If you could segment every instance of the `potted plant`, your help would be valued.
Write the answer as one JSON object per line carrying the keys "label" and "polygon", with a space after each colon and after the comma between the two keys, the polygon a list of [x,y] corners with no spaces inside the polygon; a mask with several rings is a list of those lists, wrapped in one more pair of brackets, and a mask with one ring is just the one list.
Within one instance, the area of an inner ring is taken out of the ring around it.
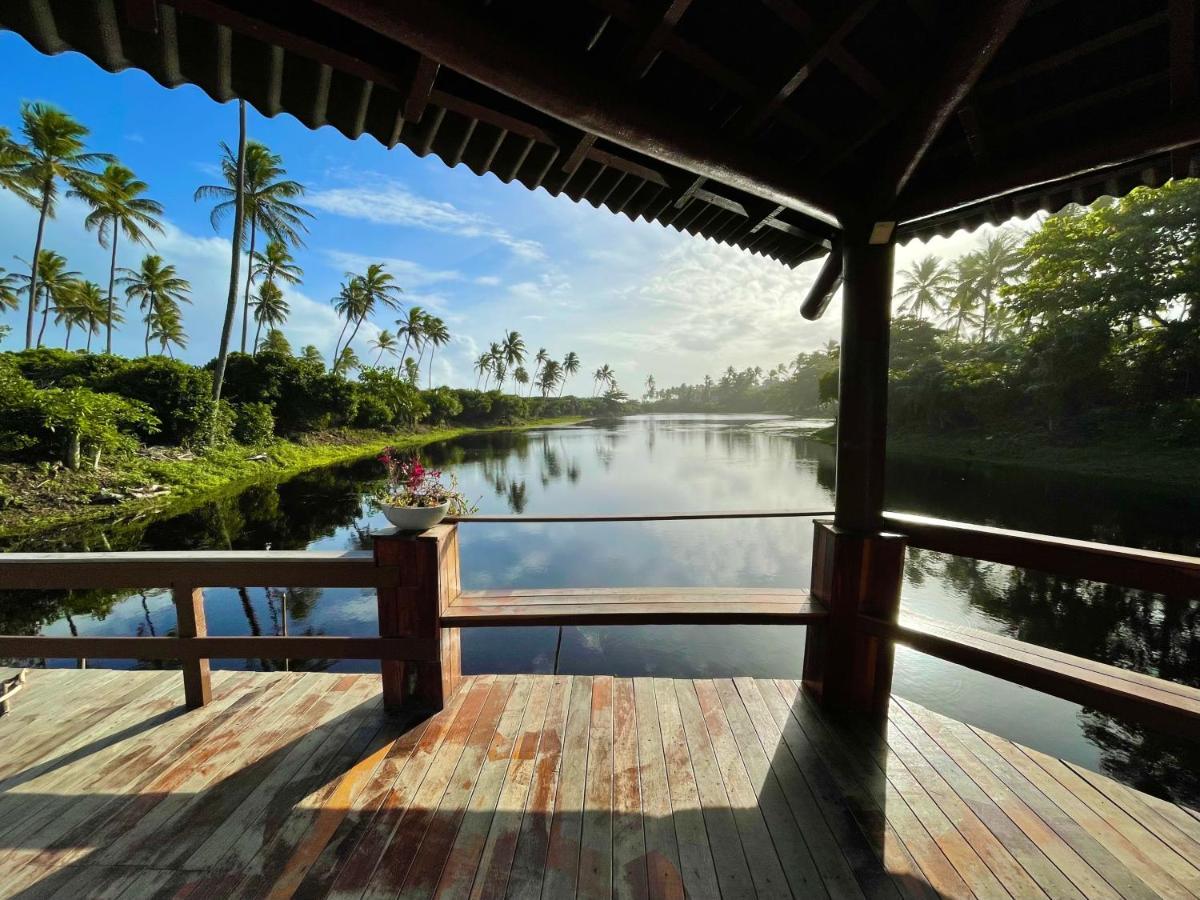
{"label": "potted plant", "polygon": [[416,455],[403,457],[390,447],[376,458],[387,468],[387,481],[374,492],[372,498],[374,505],[381,509],[390,523],[403,531],[423,531],[437,525],[448,514],[459,516],[469,515],[476,510],[458,489],[454,475],[449,476],[448,483],[444,482],[442,471],[427,469]]}

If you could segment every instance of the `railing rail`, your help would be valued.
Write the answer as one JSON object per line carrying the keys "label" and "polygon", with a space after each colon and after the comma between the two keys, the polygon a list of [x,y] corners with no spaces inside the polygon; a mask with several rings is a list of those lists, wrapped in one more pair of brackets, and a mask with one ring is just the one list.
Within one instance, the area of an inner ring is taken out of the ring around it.
{"label": "railing rail", "polygon": [[905,514],[885,513],[885,528],[907,535],[908,546],[1038,570],[1065,577],[1074,577],[1166,594],[1200,596],[1200,557],[1159,552]]}
{"label": "railing rail", "polygon": [[685,512],[588,514],[545,514],[523,515],[476,514],[468,516],[449,516],[444,521],[455,524],[488,523],[583,523],[712,520],[767,518],[808,518],[833,515],[832,511],[825,510],[777,509],[752,509],[748,510],[724,510]]}

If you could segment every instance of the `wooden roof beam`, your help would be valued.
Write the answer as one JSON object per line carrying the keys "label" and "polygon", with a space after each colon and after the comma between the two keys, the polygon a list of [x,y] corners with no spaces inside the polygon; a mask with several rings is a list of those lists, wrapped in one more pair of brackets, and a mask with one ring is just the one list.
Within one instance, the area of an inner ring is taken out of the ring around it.
{"label": "wooden roof beam", "polygon": [[500,30],[494,22],[485,21],[474,7],[447,0],[408,0],[400,5],[386,0],[317,0],[323,6],[499,92],[577,128],[666,163],[785,206],[828,226],[839,224],[833,209],[841,204],[827,184],[676,117],[667,110],[649,104],[544,47],[533,47]]}
{"label": "wooden roof beam", "polygon": [[979,202],[1062,181],[1200,144],[1200,117],[1184,113],[1172,116],[1156,126],[1142,126],[1127,134],[1102,138],[1088,144],[1045,147],[1032,156],[1016,160],[997,157],[999,162],[913,196],[902,196],[896,206],[896,218],[905,225]]}
{"label": "wooden roof beam", "polygon": [[440,66],[437,62],[419,53],[413,64],[410,78],[404,95],[403,116],[405,120],[415,124],[421,121],[429,101]]}
{"label": "wooden roof beam", "polygon": [[645,76],[659,56],[663,43],[694,0],[671,0],[656,21],[640,39],[634,41],[630,51],[630,73],[635,80]]}
{"label": "wooden roof beam", "polygon": [[817,321],[824,313],[843,280],[843,255],[840,247],[835,245],[825,259],[820,270],[800,308],[801,316],[810,321]]}
{"label": "wooden roof beam", "polygon": [[[1197,101],[1196,36],[1196,21],[1197,17],[1195,0],[1169,0],[1168,9],[1170,28],[1169,59],[1171,108],[1176,114],[1194,109]],[[1172,153],[1171,171],[1173,177],[1179,178],[1188,176],[1190,169],[1190,154],[1178,150]]]}
{"label": "wooden roof beam", "polygon": [[927,84],[918,89],[915,106],[905,114],[901,131],[894,142],[891,162],[885,168],[878,199],[886,207],[899,196],[919,166],[925,154],[976,83],[1004,41],[1020,20],[1030,0],[996,0],[992,3],[979,3],[971,12],[965,26],[949,43],[949,53]]}

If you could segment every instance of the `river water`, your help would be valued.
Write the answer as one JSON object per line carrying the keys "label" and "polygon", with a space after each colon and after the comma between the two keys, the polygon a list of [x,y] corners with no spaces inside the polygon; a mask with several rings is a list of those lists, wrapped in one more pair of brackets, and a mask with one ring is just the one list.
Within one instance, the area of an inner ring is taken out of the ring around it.
{"label": "river water", "polygon": [[[604,424],[468,436],[423,450],[425,461],[453,473],[484,513],[625,513],[761,508],[832,509],[833,449],[806,436],[826,423],[767,416],[636,416]],[[808,518],[628,523],[530,524],[463,524],[460,533],[463,580],[467,588],[646,586],[808,586],[813,532]],[[921,551],[909,551],[903,602],[917,612],[1200,686],[1200,598],[1172,598]],[[1200,494],[1115,480],[976,464],[895,460],[889,468],[888,509],[1181,553],[1200,553]],[[901,648],[897,650],[895,692],[938,711],[1152,791],[1200,803],[1200,747]],[[8,549],[363,549],[386,523],[364,498],[382,468],[371,460],[254,486],[180,514],[56,532]],[[638,626],[467,630],[463,638],[464,671],[475,672],[546,672],[689,676],[741,675],[799,677],[804,639],[800,626]],[[376,628],[375,599],[370,591],[251,588],[205,591],[211,634],[373,634]],[[168,635],[176,624],[168,592],[0,593],[0,634]],[[372,662],[305,660],[218,660],[217,668],[372,670]],[[90,666],[154,665],[115,660],[88,660]]]}

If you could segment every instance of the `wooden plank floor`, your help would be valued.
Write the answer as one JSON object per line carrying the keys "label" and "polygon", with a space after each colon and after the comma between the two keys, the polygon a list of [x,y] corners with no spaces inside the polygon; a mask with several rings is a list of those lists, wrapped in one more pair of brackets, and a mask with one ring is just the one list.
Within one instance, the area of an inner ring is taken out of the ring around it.
{"label": "wooden plank floor", "polygon": [[793,682],[749,679],[681,680],[567,676],[476,676],[468,679],[444,713],[409,727],[382,714],[377,676],[214,672],[214,704],[200,711],[183,711],[181,678],[172,672],[37,671],[0,724],[0,895],[20,897],[538,897],[1199,897],[1200,815],[898,699],[886,734],[817,712]]}

